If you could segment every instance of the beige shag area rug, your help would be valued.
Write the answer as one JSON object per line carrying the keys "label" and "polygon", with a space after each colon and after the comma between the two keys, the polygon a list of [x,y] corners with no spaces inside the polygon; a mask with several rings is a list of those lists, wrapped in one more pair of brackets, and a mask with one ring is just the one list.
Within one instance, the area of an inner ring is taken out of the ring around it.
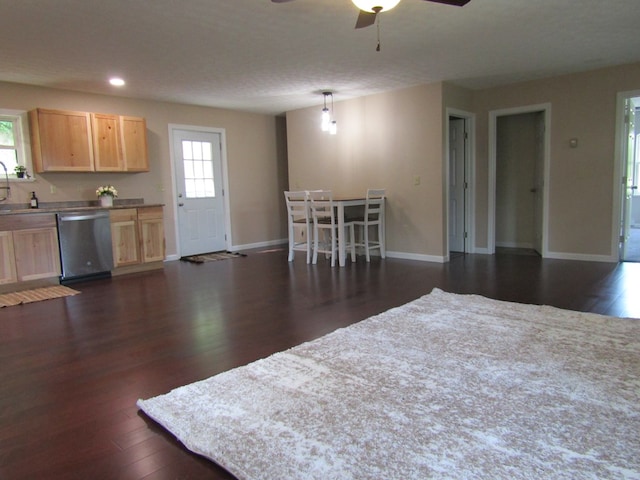
{"label": "beige shag area rug", "polygon": [[477,296],[451,294],[435,289],[432,293],[410,303],[270,357],[138,403],[143,411],[174,434],[187,448],[219,464],[240,479],[359,479],[640,479],[640,321],[497,301]]}
{"label": "beige shag area rug", "polygon": [[204,263],[208,262],[228,259],[232,258],[245,257],[247,254],[243,254],[234,252],[224,252],[214,252],[196,255],[181,257],[180,260],[189,262],[194,263]]}
{"label": "beige shag area rug", "polygon": [[46,287],[22,291],[4,294],[0,295],[0,308],[5,307],[34,302],[57,298],[79,294],[79,291],[61,285],[59,286]]}

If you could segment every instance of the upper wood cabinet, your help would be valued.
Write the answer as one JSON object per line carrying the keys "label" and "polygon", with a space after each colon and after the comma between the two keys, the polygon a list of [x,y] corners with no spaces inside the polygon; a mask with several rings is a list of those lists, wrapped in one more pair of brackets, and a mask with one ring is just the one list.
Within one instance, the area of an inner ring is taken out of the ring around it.
{"label": "upper wood cabinet", "polygon": [[32,144],[32,154],[36,172],[56,171],[63,172],[84,171],[94,171],[94,155],[91,136],[90,113],[68,111],[39,109],[29,112],[29,116]]}
{"label": "upper wood cabinet", "polygon": [[144,118],[127,116],[119,116],[125,168],[125,171],[134,172],[149,171],[146,128],[146,122]]}
{"label": "upper wood cabinet", "polygon": [[145,118],[107,114],[38,109],[29,113],[31,130],[32,150],[36,172],[140,172],[149,170]]}
{"label": "upper wood cabinet", "polygon": [[91,119],[95,170],[100,172],[119,171],[123,171],[124,166],[121,143],[120,123],[117,115],[91,113]]}

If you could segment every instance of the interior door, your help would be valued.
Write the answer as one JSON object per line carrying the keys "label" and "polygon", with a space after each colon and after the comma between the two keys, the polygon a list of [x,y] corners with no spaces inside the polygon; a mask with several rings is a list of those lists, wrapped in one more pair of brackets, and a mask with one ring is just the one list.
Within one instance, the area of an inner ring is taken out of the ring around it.
{"label": "interior door", "polygon": [[465,119],[459,118],[451,117],[449,121],[449,159],[450,163],[449,168],[449,250],[453,252],[465,252],[465,130]]}
{"label": "interior door", "polygon": [[625,99],[625,138],[626,138],[624,155],[625,163],[623,170],[623,199],[621,225],[620,248],[620,259],[623,261],[637,261],[638,259],[633,258],[631,244],[632,204],[634,191],[638,187],[634,184],[635,156],[635,110],[632,99]]}
{"label": "interior door", "polygon": [[226,240],[224,202],[223,191],[221,151],[221,139],[219,133],[175,129],[172,133],[177,200],[178,204],[177,213],[180,244],[180,256],[185,256],[225,250],[227,246]]}

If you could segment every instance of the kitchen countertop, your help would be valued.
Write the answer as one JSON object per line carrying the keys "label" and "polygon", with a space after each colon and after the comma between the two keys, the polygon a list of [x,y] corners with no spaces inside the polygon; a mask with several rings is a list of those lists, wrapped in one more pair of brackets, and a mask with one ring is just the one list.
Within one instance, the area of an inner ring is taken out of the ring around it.
{"label": "kitchen countertop", "polygon": [[42,202],[37,209],[29,208],[29,204],[12,204],[0,205],[0,215],[32,214],[41,213],[55,213],[69,211],[100,210],[107,210],[133,208],[151,207],[164,206],[164,204],[154,204],[144,203],[144,199],[139,198],[137,199],[114,199],[114,203],[113,207],[102,207],[98,201],[80,201],[58,202]]}

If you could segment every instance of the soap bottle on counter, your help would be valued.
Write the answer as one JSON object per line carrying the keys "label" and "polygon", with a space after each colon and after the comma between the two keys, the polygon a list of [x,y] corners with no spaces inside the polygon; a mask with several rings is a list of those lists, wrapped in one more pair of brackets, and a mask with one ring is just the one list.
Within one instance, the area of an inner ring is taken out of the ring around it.
{"label": "soap bottle on counter", "polygon": [[31,192],[30,204],[30,208],[37,209],[39,206],[38,200],[35,194],[35,192]]}

